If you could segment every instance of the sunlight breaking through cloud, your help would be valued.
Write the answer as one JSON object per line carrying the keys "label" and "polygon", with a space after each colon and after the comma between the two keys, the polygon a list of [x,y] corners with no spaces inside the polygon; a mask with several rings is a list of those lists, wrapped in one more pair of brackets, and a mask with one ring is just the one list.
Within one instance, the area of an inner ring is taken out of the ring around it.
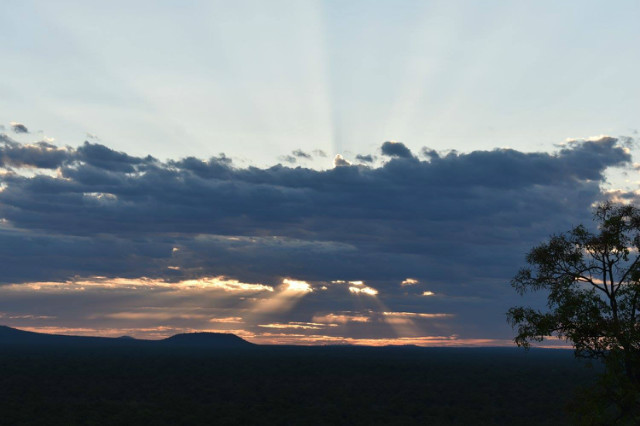
{"label": "sunlight breaking through cloud", "polygon": [[287,287],[286,291],[299,292],[305,293],[308,292],[313,292],[313,289],[310,284],[304,281],[295,280],[291,279],[284,279],[283,282]]}
{"label": "sunlight breaking through cloud", "polygon": [[283,280],[281,285],[277,287],[276,291],[273,296],[268,298],[259,300],[252,310],[255,313],[284,312],[289,310],[302,298],[306,295],[313,292],[312,286],[308,282],[287,278]]}
{"label": "sunlight breaking through cloud", "polygon": [[364,286],[358,286],[360,287],[354,286],[350,286],[349,289],[350,292],[356,294],[364,294],[372,296],[376,296],[378,293],[378,291],[370,287]]}
{"label": "sunlight breaking through cloud", "polygon": [[198,279],[185,280],[176,282],[170,282],[160,279],[138,278],[109,278],[100,276],[70,280],[63,282],[31,282],[4,286],[5,289],[18,292],[28,291],[55,292],[87,291],[92,290],[165,290],[169,291],[192,290],[221,290],[225,292],[240,293],[273,292],[274,290],[272,286],[261,284],[244,283],[234,279],[228,279],[222,276],[214,277],[205,277]]}
{"label": "sunlight breaking through cloud", "polygon": [[369,322],[371,318],[368,316],[360,315],[340,314],[330,313],[323,315],[317,315],[313,316],[313,321],[323,323],[333,323],[344,324],[352,322],[359,323],[365,323]]}
{"label": "sunlight breaking through cloud", "polygon": [[366,286],[364,281],[360,280],[354,280],[350,281],[344,280],[334,280],[330,282],[333,284],[347,284],[349,293],[358,294],[363,294],[371,296],[375,296],[378,294],[378,290],[368,286]]}
{"label": "sunlight breaking through cloud", "polygon": [[257,327],[267,328],[282,329],[291,329],[316,330],[325,328],[330,327],[335,327],[339,325],[335,324],[331,324],[308,322],[290,322],[286,323],[281,323],[261,324]]}
{"label": "sunlight breaking through cloud", "polygon": [[414,285],[419,283],[420,282],[416,279],[412,278],[407,278],[401,282],[402,287],[403,286]]}
{"label": "sunlight breaking through cloud", "polygon": [[[306,335],[320,327],[335,337],[417,338],[424,335],[461,335],[472,338],[485,329],[488,336],[504,336],[504,324],[485,312],[505,310],[511,298],[504,286],[523,249],[556,229],[563,229],[566,221],[582,223],[590,204],[613,192],[602,189],[607,169],[632,166],[626,140],[607,137],[572,142],[554,152],[527,153],[511,149],[466,152],[422,150],[400,143],[383,144],[375,161],[324,169],[278,166],[263,168],[239,163],[224,154],[204,159],[189,157],[161,161],[152,156],[135,156],[94,142],[59,148],[46,141],[26,144],[0,132],[0,238],[5,248],[3,275],[0,280],[0,311],[8,313],[2,320],[15,325],[118,329],[123,326],[151,329],[155,325],[179,330],[230,329],[242,324],[245,333],[260,335],[269,329]],[[615,192],[619,199],[636,200],[640,192]],[[293,150],[297,162],[311,154],[311,149]]]}
{"label": "sunlight breaking through cloud", "polygon": [[244,322],[242,317],[224,317],[222,318],[210,318],[208,321],[211,323],[240,323]]}

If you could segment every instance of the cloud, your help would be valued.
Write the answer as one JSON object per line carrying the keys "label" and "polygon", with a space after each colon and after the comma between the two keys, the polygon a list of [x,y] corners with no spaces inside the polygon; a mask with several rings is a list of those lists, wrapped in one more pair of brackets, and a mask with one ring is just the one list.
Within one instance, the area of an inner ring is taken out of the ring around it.
{"label": "cloud", "polygon": [[410,150],[401,142],[397,142],[387,141],[382,144],[381,149],[382,154],[388,156],[404,158],[411,158],[412,154]]}
{"label": "cloud", "polygon": [[297,162],[297,158],[294,156],[290,155],[287,155],[278,157],[281,161],[291,164],[295,164]]}
{"label": "cloud", "polygon": [[402,312],[382,312],[383,316],[406,318],[411,318],[418,319],[422,318],[426,319],[445,318],[450,318],[454,316],[452,314],[442,313],[424,313]]}
{"label": "cloud", "polygon": [[[422,156],[430,160],[432,159],[436,159],[440,158],[440,154],[435,150],[427,147],[423,147],[421,151]],[[455,150],[454,153],[455,155]]]}
{"label": "cloud", "polygon": [[305,159],[312,159],[312,157],[310,154],[306,153],[299,149],[292,151],[292,155],[295,157]]}
{"label": "cloud", "polygon": [[334,159],[334,167],[350,166],[352,164],[351,163],[342,157],[342,156],[343,155],[337,154]]}
{"label": "cloud", "polygon": [[[138,158],[86,143],[77,150],[60,148],[50,145],[9,145],[2,150],[3,165],[47,169],[58,167],[58,176],[12,174],[3,176],[4,189],[0,194],[0,214],[16,228],[55,232],[70,236],[91,236],[108,235],[128,238],[131,233],[153,236],[166,232],[182,235],[230,235],[251,237],[269,235],[280,238],[278,248],[307,243],[325,250],[367,241],[394,247],[392,240],[402,239],[401,243],[410,253],[424,243],[423,234],[438,235],[453,219],[460,227],[475,226],[477,220],[496,227],[500,223],[485,220],[507,214],[517,222],[506,222],[505,226],[514,226],[534,219],[538,222],[557,216],[553,211],[574,213],[583,210],[601,195],[599,185],[607,167],[629,163],[631,157],[609,137],[598,141],[585,142],[554,153],[522,153],[512,150],[477,151],[466,154],[453,154],[427,162],[397,157],[378,168],[339,167],[325,171],[277,166],[265,169],[254,168],[236,169],[226,157],[213,157],[206,162],[192,157],[162,164],[150,157]],[[244,244],[243,240],[208,240],[214,246]],[[259,238],[251,243],[255,248],[268,243]],[[509,238],[507,234],[498,234],[487,241]],[[96,203],[97,198],[110,199],[108,203]],[[483,231],[481,226],[468,239]],[[437,222],[441,228],[429,227]]]}
{"label": "cloud", "polygon": [[264,324],[259,324],[258,327],[266,328],[285,329],[295,329],[312,330],[316,330],[323,329],[327,327],[334,326],[333,324],[328,324],[309,322],[289,322],[284,324],[280,323]]}
{"label": "cloud", "polygon": [[364,286],[349,286],[348,288],[351,293],[360,294],[365,294],[371,296],[376,296],[379,292],[375,289],[370,287]]}
{"label": "cloud", "polygon": [[152,163],[156,160],[150,156],[143,158],[133,157],[123,152],[117,152],[103,145],[86,142],[75,151],[74,160],[82,162],[86,165],[92,166],[101,169],[117,172],[132,173],[137,170],[133,167]]}
{"label": "cloud", "polygon": [[313,321],[321,323],[331,323],[346,324],[351,322],[360,323],[368,323],[371,319],[370,315],[355,314],[348,312],[346,313],[332,313],[317,315],[313,316]]}
{"label": "cloud", "polygon": [[[0,247],[1,284],[18,286],[38,282],[86,282],[90,276],[114,280],[151,280],[157,293],[173,286],[195,304],[204,302],[194,296],[202,291],[228,295],[223,301],[243,310],[262,300],[261,318],[247,319],[246,332],[266,332],[257,324],[324,323],[335,312],[334,338],[371,337],[372,333],[396,333],[379,322],[348,320],[355,302],[361,312],[435,312],[454,316],[455,320],[422,325],[424,333],[471,338],[486,329],[498,337],[509,334],[502,314],[516,299],[507,282],[521,264],[528,249],[553,233],[563,231],[578,223],[590,224],[591,204],[610,196],[638,201],[637,193],[607,193],[601,188],[607,168],[631,165],[629,150],[617,139],[609,137],[569,142],[554,153],[526,153],[507,149],[431,155],[426,162],[412,156],[392,155],[385,164],[315,170],[302,167],[238,167],[224,154],[204,160],[192,157],[163,162],[149,156],[139,157],[88,142],[78,147],[61,147],[49,143],[21,144],[0,133]],[[56,316],[63,304],[54,293],[39,294],[38,304],[52,311],[29,312],[26,292],[24,305],[0,301],[0,312],[24,306],[25,314]],[[96,301],[105,288],[85,285],[94,290],[70,292],[78,319],[90,314],[82,300]],[[201,323],[181,324],[185,327],[204,327],[209,318],[239,317],[238,312],[214,311]],[[149,303],[149,288],[137,286],[139,297]],[[290,288],[282,280],[304,283]],[[117,312],[136,312],[135,307],[124,307]],[[288,307],[286,314],[270,307]],[[398,315],[394,318],[421,319]]]}
{"label": "cloud", "polygon": [[167,165],[160,164],[156,165],[151,162],[148,167],[154,170],[152,171],[166,170],[168,164],[170,171],[178,172],[183,170],[193,174],[202,179],[210,179],[214,178],[227,179],[232,176],[232,160],[223,153],[216,157],[212,157],[205,161],[199,159],[194,157],[189,157],[176,161],[170,160]]}
{"label": "cloud", "polygon": [[86,142],[76,149],[65,147],[59,147],[47,141],[43,141],[30,144],[21,144],[4,134],[0,134],[0,167],[32,168],[41,169],[56,169],[60,167],[66,167],[70,170],[79,165],[86,170],[95,168],[115,172],[131,173],[144,170],[144,166],[153,164],[156,160],[150,156],[143,158],[133,157],[121,152],[115,151],[103,145]]}
{"label": "cloud", "polygon": [[358,154],[357,156],[356,154],[356,159],[363,162],[372,163],[374,160],[373,156],[369,154],[367,155],[362,155]]}
{"label": "cloud", "polygon": [[218,277],[209,277],[171,282],[159,279],[137,278],[123,278],[89,277],[85,279],[77,278],[62,282],[56,281],[34,282],[18,285],[12,285],[8,288],[18,291],[23,290],[45,292],[69,292],[88,291],[92,289],[123,289],[132,290],[143,289],[149,291],[218,291],[235,293],[250,294],[274,291],[273,287],[264,284],[244,283],[235,280],[220,276]]}
{"label": "cloud", "polygon": [[212,318],[208,320],[209,322],[214,323],[241,323],[245,321],[240,317],[224,317],[222,318]]}
{"label": "cloud", "polygon": [[320,157],[326,158],[327,156],[326,152],[325,152],[322,150],[314,150],[313,153],[314,154]]}
{"label": "cloud", "polygon": [[61,166],[68,158],[68,154],[64,148],[59,148],[46,142],[38,142],[33,144],[25,145],[13,144],[5,142],[4,146],[0,146],[0,167],[7,167],[45,169],[55,169]]}
{"label": "cloud", "polygon": [[29,133],[29,132],[28,128],[24,125],[20,123],[16,122],[11,122],[10,124],[12,129],[14,132],[19,134],[22,133]]}
{"label": "cloud", "polygon": [[280,161],[282,161],[290,164],[294,164],[296,163],[298,159],[309,160],[313,159],[312,155],[305,152],[299,149],[292,151],[290,155],[286,155],[278,157]]}

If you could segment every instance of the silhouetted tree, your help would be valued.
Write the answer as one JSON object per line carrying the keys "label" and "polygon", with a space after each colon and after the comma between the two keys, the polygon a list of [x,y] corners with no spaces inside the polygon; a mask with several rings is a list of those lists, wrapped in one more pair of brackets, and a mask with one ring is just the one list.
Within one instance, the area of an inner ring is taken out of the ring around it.
{"label": "silhouetted tree", "polygon": [[552,235],[549,241],[533,248],[526,257],[529,267],[522,268],[510,283],[521,294],[531,291],[546,291],[548,309],[544,311],[527,307],[512,307],[507,314],[508,320],[517,331],[515,344],[528,348],[531,342],[539,342],[551,335],[572,342],[576,356],[604,360],[605,372],[599,383],[601,391],[606,386],[610,391],[589,393],[598,404],[589,404],[609,420],[599,420],[592,416],[582,416],[582,422],[587,423],[586,418],[597,424],[623,419],[640,422],[637,411],[640,407],[640,322],[638,316],[640,308],[640,210],[634,206],[605,202],[594,208],[594,219],[597,224],[597,231],[593,232],[581,225],[563,234]]}

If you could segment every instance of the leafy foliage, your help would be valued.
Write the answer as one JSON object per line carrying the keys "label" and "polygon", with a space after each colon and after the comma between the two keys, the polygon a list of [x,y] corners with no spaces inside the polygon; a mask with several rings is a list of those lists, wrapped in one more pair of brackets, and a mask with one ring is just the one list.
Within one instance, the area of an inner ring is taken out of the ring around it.
{"label": "leafy foliage", "polygon": [[[640,210],[633,206],[607,202],[597,206],[593,213],[598,228],[595,233],[580,225],[563,234],[553,235],[549,241],[533,248],[526,257],[529,267],[522,268],[512,280],[511,285],[521,294],[531,291],[546,291],[548,310],[544,312],[530,307],[513,307],[507,312],[508,321],[517,329],[516,344],[528,348],[532,342],[539,342],[552,335],[573,343],[576,356],[599,359],[605,362],[606,372],[601,381],[602,385],[613,386],[617,389],[593,399],[615,405],[615,409],[605,408],[617,419],[634,415],[627,401],[636,401],[640,391],[640,323],[638,317],[640,293]],[[624,390],[625,397],[618,394]]]}

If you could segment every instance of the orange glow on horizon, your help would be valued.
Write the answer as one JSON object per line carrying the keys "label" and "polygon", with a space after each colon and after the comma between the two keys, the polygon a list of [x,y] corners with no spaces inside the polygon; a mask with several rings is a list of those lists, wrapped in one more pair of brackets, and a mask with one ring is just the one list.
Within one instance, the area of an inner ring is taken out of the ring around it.
{"label": "orange glow on horizon", "polygon": [[[177,329],[165,326],[132,329],[128,328],[121,328],[99,329],[84,327],[44,326],[46,327],[19,327],[20,330],[49,334],[103,337],[118,337],[126,335],[140,339],[155,340],[163,339],[179,333],[206,332],[219,333],[232,333],[252,343],[270,345],[292,345],[307,346],[340,345],[371,346],[375,347],[388,346],[403,346],[410,345],[424,347],[493,347],[497,346],[506,347],[515,346],[511,339],[467,338],[460,338],[456,335],[446,336],[427,336],[384,338],[358,338],[315,334],[307,335],[303,334],[273,333],[269,332],[257,333],[242,329],[230,329],[226,330],[214,329]],[[558,340],[557,344],[537,344],[532,346],[541,348],[558,349],[572,349],[571,345]]]}

